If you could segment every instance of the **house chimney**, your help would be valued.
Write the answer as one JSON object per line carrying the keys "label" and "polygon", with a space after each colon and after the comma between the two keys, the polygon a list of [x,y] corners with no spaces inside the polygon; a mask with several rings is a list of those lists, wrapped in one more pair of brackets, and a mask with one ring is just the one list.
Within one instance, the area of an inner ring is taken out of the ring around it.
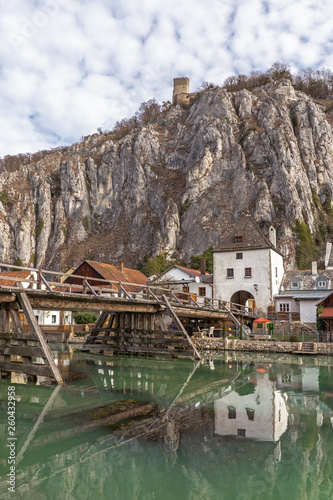
{"label": "house chimney", "polygon": [[312,276],[317,276],[317,262],[315,261],[313,262],[312,263]]}
{"label": "house chimney", "polygon": [[122,274],[124,270],[124,264],[125,263],[121,262],[119,264],[119,269]]}
{"label": "house chimney", "polygon": [[273,246],[276,247],[276,229],[272,226],[270,226],[269,231],[269,239]]}
{"label": "house chimney", "polygon": [[200,269],[201,271],[201,275],[205,275],[206,273],[206,262],[205,260],[201,260],[201,265]]}

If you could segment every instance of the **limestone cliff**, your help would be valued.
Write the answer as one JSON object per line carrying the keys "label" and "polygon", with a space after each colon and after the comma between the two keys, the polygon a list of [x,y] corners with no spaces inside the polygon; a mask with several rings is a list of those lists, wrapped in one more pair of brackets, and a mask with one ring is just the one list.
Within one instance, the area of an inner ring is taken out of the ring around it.
{"label": "limestone cliff", "polygon": [[277,228],[278,247],[285,255],[289,265],[294,265],[297,240],[292,230],[296,219],[304,219],[313,233],[321,222],[325,224],[325,210],[330,209],[333,189],[333,141],[329,101],[316,102],[305,94],[295,91],[288,79],[250,91],[228,92],[219,87],[202,91],[190,109],[173,106],[152,123],[138,126],[122,136],[110,133],[93,135],[70,147],[50,152],[37,162],[5,169],[0,173],[0,260],[11,263],[20,258],[23,263],[46,267],[59,268],[74,265],[86,258],[108,262],[126,261],[127,265],[134,265],[146,257],[165,251],[170,255],[174,253],[186,259],[205,250],[210,245],[216,246],[229,226],[246,213],[250,213],[265,231],[272,222]]}

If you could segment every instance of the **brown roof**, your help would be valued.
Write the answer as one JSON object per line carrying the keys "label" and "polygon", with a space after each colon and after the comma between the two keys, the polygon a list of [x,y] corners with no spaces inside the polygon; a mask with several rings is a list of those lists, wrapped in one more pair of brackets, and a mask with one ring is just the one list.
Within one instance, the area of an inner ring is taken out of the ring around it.
{"label": "brown roof", "polygon": [[[15,286],[15,283],[20,283],[20,280],[24,279],[28,279],[31,274],[32,271],[13,271],[11,272],[6,272],[0,273],[0,286],[7,286],[12,287],[10,286]],[[8,280],[2,279],[2,277],[17,278],[19,279],[17,280]]]}
{"label": "brown roof", "polygon": [[94,261],[87,261],[92,267],[106,279],[112,281],[118,281],[136,284],[146,285],[148,278],[139,271],[134,269],[124,267],[122,273],[119,268],[113,265]]}
{"label": "brown roof", "polygon": [[[114,282],[130,283],[136,285],[140,285],[140,287],[130,286],[124,286],[125,290],[130,291],[135,291],[139,290],[142,286],[147,284],[148,278],[139,271],[134,269],[128,268],[123,267],[123,272],[116,266],[109,264],[93,261],[87,260],[86,263],[92,268],[100,275],[102,279],[108,280]],[[107,283],[102,287],[108,288],[108,287],[112,288],[117,289],[117,283],[111,285]],[[80,267],[85,263],[83,262],[74,270],[73,275],[77,274]],[[74,276],[69,275],[65,282],[72,280]],[[97,285],[91,280],[91,286],[100,286],[102,285]],[[87,280],[89,283],[89,278]]]}
{"label": "brown roof", "polygon": [[[257,224],[250,216],[246,216],[237,223],[229,232],[218,247],[213,251],[220,252],[256,249],[272,249],[279,253],[279,252],[261,230]],[[236,244],[235,237],[241,237],[242,241]]]}

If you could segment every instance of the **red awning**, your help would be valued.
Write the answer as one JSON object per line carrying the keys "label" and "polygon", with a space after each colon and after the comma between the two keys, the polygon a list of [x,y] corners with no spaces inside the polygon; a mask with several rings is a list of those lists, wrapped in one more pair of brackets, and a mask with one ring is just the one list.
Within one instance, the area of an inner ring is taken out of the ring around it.
{"label": "red awning", "polygon": [[320,313],[319,318],[324,319],[333,319],[333,308],[324,308],[322,313]]}
{"label": "red awning", "polygon": [[270,321],[265,318],[262,317],[257,319],[253,322],[256,323],[270,323]]}

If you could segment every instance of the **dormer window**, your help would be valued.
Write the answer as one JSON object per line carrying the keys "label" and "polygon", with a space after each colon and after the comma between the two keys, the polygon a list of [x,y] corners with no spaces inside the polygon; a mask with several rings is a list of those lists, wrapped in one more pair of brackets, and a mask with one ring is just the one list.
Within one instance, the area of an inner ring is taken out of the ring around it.
{"label": "dormer window", "polygon": [[295,290],[300,289],[301,282],[300,279],[295,277],[290,280],[290,289],[294,289]]}
{"label": "dormer window", "polygon": [[243,242],[243,236],[235,236],[234,239],[234,243],[239,244]]}
{"label": "dormer window", "polygon": [[327,289],[328,287],[328,281],[326,277],[324,276],[319,276],[317,279],[317,288],[323,289]]}

